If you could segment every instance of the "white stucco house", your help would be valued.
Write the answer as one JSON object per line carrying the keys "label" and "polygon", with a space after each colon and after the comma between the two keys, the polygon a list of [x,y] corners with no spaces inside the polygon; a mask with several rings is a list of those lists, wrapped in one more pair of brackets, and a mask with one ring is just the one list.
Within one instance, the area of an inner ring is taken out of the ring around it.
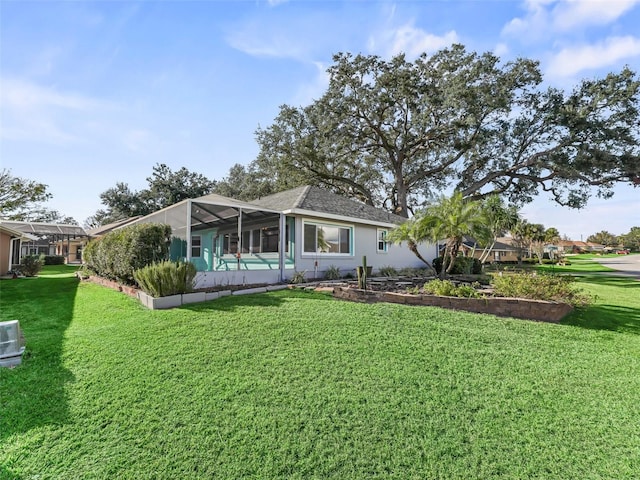
{"label": "white stucco house", "polygon": [[[354,273],[357,266],[361,265],[363,256],[367,256],[367,263],[375,271],[384,265],[398,268],[423,266],[422,262],[404,245],[392,245],[385,240],[388,232],[406,219],[381,209],[369,206],[314,186],[303,186],[248,202],[244,202],[213,194],[183,201],[129,223],[164,223],[172,226],[171,260],[186,259],[197,266],[196,287],[201,288],[222,285],[234,285],[285,282],[297,272],[306,272],[306,278],[322,278],[329,267],[339,267],[341,274]],[[437,255],[436,245],[420,245],[422,256],[430,260]]]}

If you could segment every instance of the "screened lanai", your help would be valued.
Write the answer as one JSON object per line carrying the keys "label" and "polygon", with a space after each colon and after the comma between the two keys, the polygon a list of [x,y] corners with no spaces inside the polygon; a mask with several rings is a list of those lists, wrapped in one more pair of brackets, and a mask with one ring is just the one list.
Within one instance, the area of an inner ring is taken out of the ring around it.
{"label": "screened lanai", "polygon": [[197,280],[198,286],[207,286],[227,281],[231,284],[246,283],[271,283],[284,280],[284,269],[293,267],[292,243],[293,233],[293,223],[287,221],[284,215],[279,211],[262,208],[255,205],[214,194],[182,201],[164,209],[139,219],[131,223],[159,223],[171,225],[172,231],[170,255],[172,260],[184,259],[193,262],[199,273]]}
{"label": "screened lanai", "polygon": [[1,221],[4,225],[30,235],[35,239],[26,241],[22,241],[19,255],[14,255],[14,263],[19,263],[19,259],[27,255],[57,255],[64,256],[67,263],[80,263],[82,259],[82,249],[87,242],[89,237],[83,228],[77,225],[31,222],[7,221]]}

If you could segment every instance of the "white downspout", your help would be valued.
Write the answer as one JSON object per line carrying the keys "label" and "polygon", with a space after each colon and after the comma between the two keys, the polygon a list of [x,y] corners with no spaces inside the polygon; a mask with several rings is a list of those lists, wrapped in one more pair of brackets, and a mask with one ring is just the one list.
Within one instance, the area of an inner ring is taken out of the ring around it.
{"label": "white downspout", "polygon": [[242,208],[239,208],[238,222],[237,229],[238,240],[236,256],[237,258],[237,270],[240,271],[241,269],[241,263],[242,241]]}
{"label": "white downspout", "polygon": [[280,213],[279,225],[280,231],[280,235],[279,260],[280,278],[280,282],[285,282],[285,267],[286,243],[288,240],[286,237],[286,218],[284,214]]}
{"label": "white downspout", "polygon": [[[11,238],[10,241],[8,264],[9,270],[12,270],[13,262],[12,263],[14,252],[15,244],[14,244],[16,240],[21,240],[18,238]],[[7,272],[1,272],[3,274]]]}
{"label": "white downspout", "polygon": [[191,231],[191,217],[192,203],[191,199],[187,199],[187,214],[186,225],[187,247],[186,258],[190,263],[191,259],[191,250],[192,246]]}

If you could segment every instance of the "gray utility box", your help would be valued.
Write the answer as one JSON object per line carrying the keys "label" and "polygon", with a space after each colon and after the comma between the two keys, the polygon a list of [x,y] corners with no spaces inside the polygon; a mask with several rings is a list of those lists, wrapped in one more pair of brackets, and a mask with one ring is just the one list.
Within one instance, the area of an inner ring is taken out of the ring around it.
{"label": "gray utility box", "polygon": [[12,367],[21,364],[22,355],[25,349],[23,336],[22,336],[18,320],[8,321],[0,322],[0,367]]}

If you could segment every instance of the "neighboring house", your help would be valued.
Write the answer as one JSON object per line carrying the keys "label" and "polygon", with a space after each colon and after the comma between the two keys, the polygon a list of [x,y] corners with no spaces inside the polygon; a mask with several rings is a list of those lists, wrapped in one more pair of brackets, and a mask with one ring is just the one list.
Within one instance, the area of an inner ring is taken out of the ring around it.
{"label": "neighboring house", "polygon": [[[503,262],[517,262],[519,253],[524,259],[529,253],[525,250],[520,253],[519,249],[514,244],[514,239],[511,237],[498,237],[487,258],[486,263]],[[473,237],[464,237],[463,242],[460,249],[463,256],[472,256],[475,258],[480,259],[484,251],[484,246],[481,246]],[[439,245],[439,249],[442,255],[444,248],[444,240]]]}
{"label": "neighboring house", "polygon": [[595,243],[593,242],[585,242],[587,243],[587,247],[589,252],[598,253],[602,253],[604,252],[606,247],[604,245]]}
{"label": "neighboring house", "polygon": [[20,254],[22,242],[29,242],[36,241],[37,237],[23,232],[12,227],[4,221],[0,221],[0,275],[4,275],[14,268],[12,267],[19,264],[21,258]]}
{"label": "neighboring house", "polygon": [[75,225],[43,223],[36,222],[2,221],[2,224],[13,229],[29,235],[31,239],[21,242],[19,257],[42,254],[47,255],[57,255],[64,256],[66,263],[81,263],[81,255],[82,249],[88,240],[88,236],[82,227]]}
{"label": "neighboring house", "polygon": [[587,242],[570,240],[563,240],[557,243],[557,245],[563,252],[568,253],[586,253],[584,252],[602,253],[605,251],[606,247],[603,245],[591,242]]}
{"label": "neighboring house", "polygon": [[[129,223],[166,223],[172,227],[171,260],[183,258],[195,264],[197,268],[196,287],[204,287],[225,284],[277,283],[289,279],[297,272],[306,271],[306,278],[320,278],[330,266],[339,267],[342,274],[354,273],[357,266],[361,265],[363,256],[367,256],[367,263],[376,270],[382,266],[407,267],[419,267],[422,263],[409,250],[406,245],[392,245],[385,240],[388,232],[406,219],[377,208],[337,195],[317,187],[305,186],[258,199],[252,202],[244,202],[213,194],[183,201]],[[423,246],[421,254],[431,260],[436,254],[435,245]]]}

